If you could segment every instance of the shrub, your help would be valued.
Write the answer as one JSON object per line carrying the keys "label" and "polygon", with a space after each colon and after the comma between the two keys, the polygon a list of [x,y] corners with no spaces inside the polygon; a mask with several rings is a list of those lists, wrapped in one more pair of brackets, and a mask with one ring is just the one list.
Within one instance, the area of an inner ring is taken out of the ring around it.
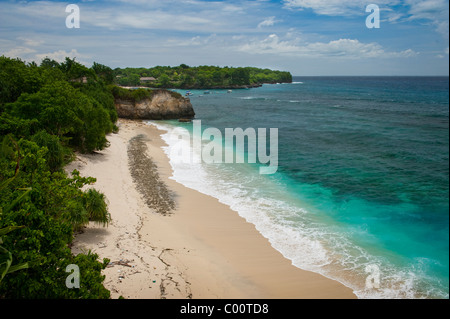
{"label": "shrub", "polygon": [[54,172],[62,169],[64,162],[65,154],[69,153],[61,144],[59,139],[57,136],[48,134],[46,131],[42,130],[32,136],[31,140],[41,147],[46,147],[48,151],[45,156],[47,164],[52,172]]}
{"label": "shrub", "polygon": [[103,226],[107,226],[111,220],[111,218],[107,208],[106,197],[103,193],[101,193],[94,189],[90,189],[83,194],[83,203],[90,221],[92,221]]}

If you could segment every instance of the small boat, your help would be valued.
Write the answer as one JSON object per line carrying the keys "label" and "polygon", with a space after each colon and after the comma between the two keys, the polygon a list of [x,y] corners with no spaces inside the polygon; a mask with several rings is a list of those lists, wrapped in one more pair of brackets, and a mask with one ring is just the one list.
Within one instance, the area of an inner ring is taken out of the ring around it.
{"label": "small boat", "polygon": [[186,96],[191,96],[194,94],[190,91],[187,91],[185,95]]}
{"label": "small boat", "polygon": [[228,90],[227,93],[232,93],[232,90]]}
{"label": "small boat", "polygon": [[210,94],[210,91],[205,91],[204,94]]}

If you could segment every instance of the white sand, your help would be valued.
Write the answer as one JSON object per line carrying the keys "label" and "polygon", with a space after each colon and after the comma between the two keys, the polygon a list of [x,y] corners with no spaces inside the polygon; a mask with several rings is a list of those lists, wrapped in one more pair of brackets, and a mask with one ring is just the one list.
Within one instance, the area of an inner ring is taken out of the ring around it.
{"label": "white sand", "polygon": [[[256,298],[268,299],[329,298],[356,298],[351,290],[339,283],[317,274],[301,270],[295,267],[275,249],[270,244],[256,229],[228,207],[220,203],[216,199],[187,188],[170,179],[172,172],[168,159],[161,148],[165,144],[160,137],[161,132],[154,127],[138,122],[119,120],[120,133],[108,136],[111,146],[95,155],[79,155],[79,160],[69,165],[66,171],[79,170],[82,176],[91,176],[98,179],[94,187],[105,194],[108,199],[112,222],[107,228],[91,225],[74,240],[73,253],[91,250],[101,257],[109,259],[114,263],[105,270],[105,287],[110,290],[112,298],[124,297],[133,299],[186,298],[202,299],[219,298],[247,299]],[[127,148],[129,140],[140,134],[146,135],[148,154],[157,165],[160,176],[175,196],[177,208],[171,216],[164,216],[156,213],[147,207],[136,188],[131,177],[128,162]]]}

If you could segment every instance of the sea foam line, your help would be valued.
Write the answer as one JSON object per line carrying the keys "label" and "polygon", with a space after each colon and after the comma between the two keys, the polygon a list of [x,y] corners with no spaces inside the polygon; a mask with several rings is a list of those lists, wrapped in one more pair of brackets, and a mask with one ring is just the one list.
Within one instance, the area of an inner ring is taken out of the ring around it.
{"label": "sea foam line", "polygon": [[[252,185],[266,185],[270,184],[269,180],[262,176],[237,169],[238,166],[231,165],[219,167],[198,162],[194,163],[184,163],[170,159],[171,149],[174,142],[171,138],[171,132],[177,127],[169,124],[148,122],[166,133],[160,135],[167,144],[163,149],[169,159],[173,172],[171,179],[185,186],[217,199],[235,211],[248,222],[252,223],[263,236],[268,239],[272,246],[281,253],[297,267],[301,269],[315,272],[337,281],[352,289],[359,298],[391,299],[396,298],[418,298],[417,287],[420,283],[420,274],[406,269],[398,269],[385,260],[369,255],[362,249],[351,243],[345,235],[321,224],[316,223],[305,209],[293,206],[284,201],[259,194],[257,190],[257,186],[252,189]],[[366,289],[365,282],[367,275],[365,268],[371,265],[379,265],[381,269],[383,286],[379,289],[373,290]],[[436,294],[431,290],[422,292],[423,296]],[[341,274],[349,272],[354,274],[348,277]],[[323,243],[328,243],[326,248]],[[296,218],[296,222],[291,221]]]}

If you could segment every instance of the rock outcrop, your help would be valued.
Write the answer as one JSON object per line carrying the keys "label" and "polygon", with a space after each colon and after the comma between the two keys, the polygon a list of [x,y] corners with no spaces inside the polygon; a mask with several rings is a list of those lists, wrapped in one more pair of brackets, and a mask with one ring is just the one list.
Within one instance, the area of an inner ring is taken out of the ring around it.
{"label": "rock outcrop", "polygon": [[186,119],[194,118],[195,114],[191,103],[189,99],[170,91],[164,90],[155,90],[151,97],[146,97],[141,100],[122,98],[115,98],[115,103],[119,118],[153,120]]}

